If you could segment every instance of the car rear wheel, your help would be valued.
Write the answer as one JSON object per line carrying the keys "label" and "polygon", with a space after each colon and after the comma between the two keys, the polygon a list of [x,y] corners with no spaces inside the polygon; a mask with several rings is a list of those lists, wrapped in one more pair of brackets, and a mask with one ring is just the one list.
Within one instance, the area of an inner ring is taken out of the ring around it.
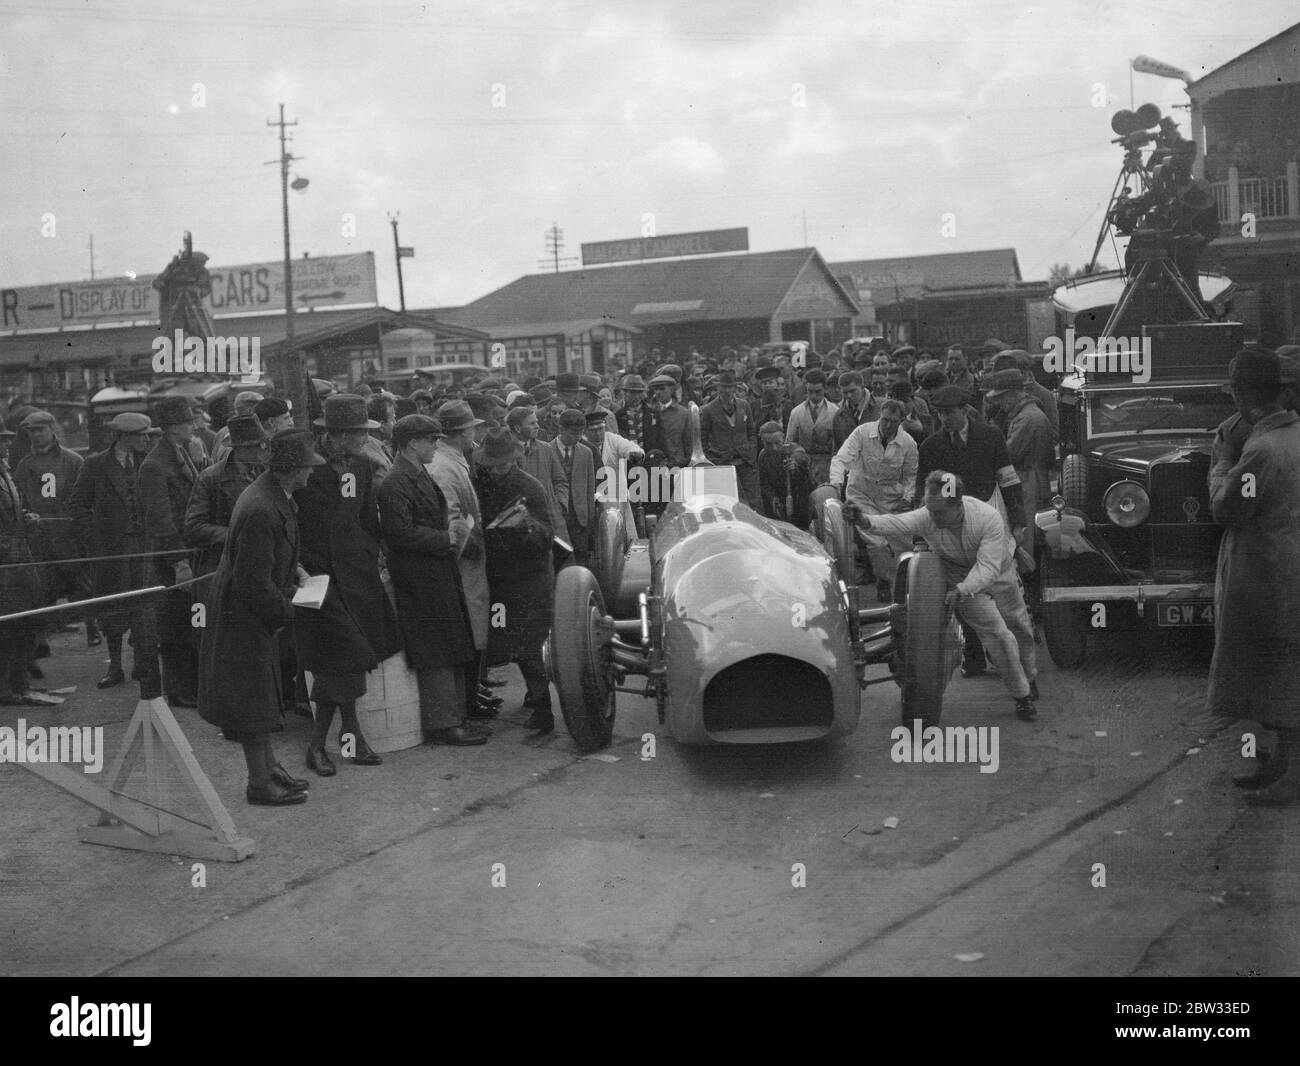
{"label": "car rear wheel", "polygon": [[[1050,657],[1059,668],[1072,669],[1079,667],[1085,661],[1088,628],[1086,604],[1066,602],[1043,602],[1041,606],[1044,637]],[[1045,591],[1064,584],[1060,563],[1044,554],[1040,571],[1040,588]]]}
{"label": "car rear wheel", "polygon": [[595,576],[585,567],[571,566],[561,571],[556,584],[550,647],[550,661],[565,723],[579,750],[586,754],[607,746],[612,738],[615,712],[615,689],[610,676],[609,650],[613,632],[605,624],[604,602]]}
{"label": "car rear wheel", "polygon": [[1066,455],[1063,461],[1060,484],[1062,497],[1065,499],[1067,506],[1086,512],[1087,504],[1087,469],[1085,457],[1078,454]]}
{"label": "car rear wheel", "polygon": [[924,728],[941,721],[943,695],[959,656],[952,609],[944,604],[948,584],[939,557],[931,551],[921,551],[912,556],[907,565],[907,582],[902,641],[902,722],[910,726],[915,719],[920,719]]}

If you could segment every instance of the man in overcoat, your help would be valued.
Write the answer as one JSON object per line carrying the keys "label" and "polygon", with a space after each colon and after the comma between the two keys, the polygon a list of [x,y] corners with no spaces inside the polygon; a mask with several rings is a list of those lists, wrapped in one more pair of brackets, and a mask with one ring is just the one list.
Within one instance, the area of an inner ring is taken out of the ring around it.
{"label": "man in overcoat", "polygon": [[[71,515],[82,554],[88,557],[138,555],[146,551],[147,545],[143,502],[139,487],[139,468],[148,446],[150,419],[141,413],[121,413],[108,424],[114,441],[105,451],[86,458],[74,488]],[[134,657],[132,677],[141,682],[140,698],[153,698],[162,694],[157,655],[157,636],[152,607],[141,597],[98,608],[98,617],[105,636],[110,662],[109,671],[97,684],[100,689],[123,684],[122,643],[128,628]],[[95,596],[106,596],[148,587],[153,569],[143,557],[102,559],[93,564]]]}
{"label": "man in overcoat", "polygon": [[[40,517],[25,508],[18,486],[8,470],[7,453],[16,434],[12,430],[0,429],[0,565],[0,614],[12,614],[41,607],[41,582],[34,567],[16,565],[32,562],[27,536],[39,529]],[[21,705],[29,703],[28,667],[33,655],[36,635],[42,628],[40,621],[19,621],[0,625],[0,704]]]}
{"label": "man in overcoat", "polygon": [[457,557],[470,536],[470,524],[464,516],[451,517],[447,499],[426,469],[443,434],[437,419],[415,413],[396,420],[391,441],[398,454],[378,494],[381,527],[387,552],[387,565],[396,596],[398,615],[407,661],[417,675],[422,727],[428,744],[467,746],[485,743],[490,733],[486,728],[464,721],[468,704],[467,675],[476,684],[477,651]]}
{"label": "man in overcoat", "polygon": [[1277,355],[1258,349],[1241,351],[1230,366],[1230,383],[1239,411],[1253,426],[1237,462],[1225,457],[1210,472],[1212,516],[1226,529],[1220,544],[1215,596],[1215,640],[1207,697],[1207,709],[1223,717],[1252,719],[1278,732],[1275,752],[1256,773],[1234,780],[1239,786],[1253,789],[1246,801],[1259,806],[1293,806],[1300,802],[1300,417],[1288,407]]}
{"label": "man in overcoat", "polygon": [[730,465],[735,468],[741,501],[755,509],[762,507],[756,461],[757,428],[750,405],[737,395],[737,379],[732,371],[722,371],[717,378],[717,396],[702,407],[699,414],[701,442],[706,458],[718,465]]}
{"label": "man in overcoat", "polygon": [[[155,420],[163,433],[139,467],[139,481],[148,551],[167,552],[185,547],[183,535],[187,506],[200,471],[187,448],[194,432],[194,416],[186,397],[167,397],[155,407]],[[164,696],[173,707],[197,707],[197,671],[191,611],[194,600],[193,586],[188,585],[162,594],[155,603]],[[172,555],[151,560],[151,583],[168,586],[187,581],[193,576],[189,558]]]}
{"label": "man in overcoat", "polygon": [[253,805],[284,806],[305,802],[308,782],[291,777],[273,754],[269,735],[279,723],[282,703],[279,632],[294,623],[293,593],[305,574],[299,565],[300,529],[293,494],[302,490],[312,472],[326,461],[313,450],[311,432],[304,429],[285,429],[271,441],[269,467],[239,497],[233,509],[230,529],[213,582],[207,624],[203,629],[199,660],[199,715],[220,728],[227,737],[242,742],[248,769],[247,801]]}
{"label": "man in overcoat", "polygon": [[379,575],[380,531],[372,465],[363,452],[368,431],[379,426],[367,417],[365,398],[342,393],[324,400],[324,417],[314,421],[326,431],[320,448],[327,462],[312,471],[305,487],[295,493],[301,533],[301,564],[309,575],[329,575],[327,594],[321,608],[296,607],[295,640],[302,668],[313,675],[311,698],[317,715],[307,754],[307,766],[321,776],[332,776],[337,772],[324,747],[336,711],[341,715],[340,745],[345,757],[356,765],[379,765],[383,760],[366,742],[356,714],[356,701],[366,693],[366,673],[402,649],[396,617]]}
{"label": "man in overcoat", "polygon": [[574,562],[583,566],[589,565],[591,541],[597,515],[595,500],[597,459],[595,451],[583,441],[586,425],[585,416],[579,411],[571,409],[562,412],[559,420],[560,434],[549,446],[554,452],[563,471],[568,488],[564,514],[568,535],[566,539],[573,546]]}
{"label": "man in overcoat", "polygon": [[[549,681],[543,664],[542,647],[551,626],[554,600],[554,576],[551,547],[553,534],[545,491],[537,481],[517,467],[519,445],[507,430],[492,430],[474,456],[478,472],[476,483],[485,531],[488,576],[495,616],[489,629],[488,665],[517,662],[528,689],[524,707],[532,711],[525,728],[549,734],[554,727]],[[494,520],[520,499],[527,511],[520,518],[490,529]]]}

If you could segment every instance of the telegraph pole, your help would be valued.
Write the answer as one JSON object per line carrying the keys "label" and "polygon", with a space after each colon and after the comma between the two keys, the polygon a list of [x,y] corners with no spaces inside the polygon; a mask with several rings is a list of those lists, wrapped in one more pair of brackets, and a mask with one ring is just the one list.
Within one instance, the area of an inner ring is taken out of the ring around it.
{"label": "telegraph pole", "polygon": [[279,126],[282,205],[283,231],[283,246],[286,325],[285,350],[281,364],[280,388],[292,402],[295,426],[308,425],[308,410],[306,384],[300,356],[294,344],[294,307],[288,197],[290,163],[294,158],[287,150],[286,126],[297,126],[297,120],[287,123],[284,116],[285,106],[280,103],[278,120],[267,120],[267,126]]}
{"label": "telegraph pole", "polygon": [[[577,263],[577,257],[561,257],[560,252],[564,249],[563,232],[554,221],[552,227],[545,232],[546,249],[551,258],[551,265],[555,273],[559,273],[561,264]],[[543,268],[549,264],[539,262],[539,268]]]}
{"label": "telegraph pole", "polygon": [[414,257],[414,249],[401,247],[398,234],[398,212],[389,216],[393,232],[396,266],[399,289],[400,310],[403,315],[406,311],[402,265],[402,257]]}

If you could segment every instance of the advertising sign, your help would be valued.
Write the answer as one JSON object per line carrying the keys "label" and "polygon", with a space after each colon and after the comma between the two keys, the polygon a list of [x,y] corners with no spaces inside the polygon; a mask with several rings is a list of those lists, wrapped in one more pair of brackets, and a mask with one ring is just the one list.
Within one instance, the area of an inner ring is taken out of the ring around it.
{"label": "advertising sign", "polygon": [[742,251],[748,251],[748,227],[698,232],[616,241],[582,244],[581,250],[583,266],[648,259]]}

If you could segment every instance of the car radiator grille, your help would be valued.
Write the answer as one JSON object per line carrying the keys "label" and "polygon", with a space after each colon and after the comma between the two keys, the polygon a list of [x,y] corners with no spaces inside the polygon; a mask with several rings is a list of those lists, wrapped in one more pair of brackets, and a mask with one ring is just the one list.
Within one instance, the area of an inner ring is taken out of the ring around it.
{"label": "car radiator grille", "polygon": [[1147,524],[1151,540],[1151,562],[1155,580],[1213,580],[1221,529],[1213,520],[1210,509],[1207,481],[1209,458],[1198,454],[1185,461],[1154,464],[1151,470],[1149,493],[1151,500],[1151,512]]}

